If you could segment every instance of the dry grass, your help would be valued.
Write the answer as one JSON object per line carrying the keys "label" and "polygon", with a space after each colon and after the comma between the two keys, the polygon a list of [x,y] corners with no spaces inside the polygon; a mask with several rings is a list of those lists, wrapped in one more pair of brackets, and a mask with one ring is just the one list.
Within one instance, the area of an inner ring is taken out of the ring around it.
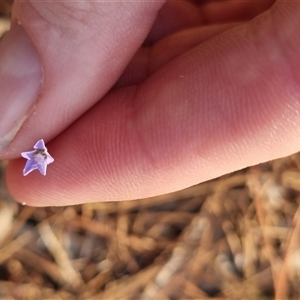
{"label": "dry grass", "polygon": [[[98,203],[60,208],[34,208],[16,204],[2,186],[0,216],[1,222],[0,245],[0,298],[5,299],[75,299],[206,299],[212,297],[219,299],[295,299],[299,298],[300,236],[299,206],[300,196],[300,153],[293,156],[246,169],[169,195],[136,201],[115,203]],[[5,167],[2,162],[2,184]]]}
{"label": "dry grass", "polygon": [[300,261],[300,213],[299,209],[300,193],[300,154],[246,169],[169,195],[136,201],[115,203],[98,203],[60,208],[34,208],[17,204],[11,198],[4,186],[5,161],[0,164],[0,218],[1,222],[0,241],[0,299],[207,299],[211,297],[219,299],[298,299],[300,295],[299,281]]}

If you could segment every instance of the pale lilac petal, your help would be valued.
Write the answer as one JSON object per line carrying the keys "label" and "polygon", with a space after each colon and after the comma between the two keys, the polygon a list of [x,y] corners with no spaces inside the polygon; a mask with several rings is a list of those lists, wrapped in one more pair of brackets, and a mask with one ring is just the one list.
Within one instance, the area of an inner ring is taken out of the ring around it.
{"label": "pale lilac petal", "polygon": [[34,146],[34,149],[41,149],[46,150],[45,144],[43,139],[39,140]]}
{"label": "pale lilac petal", "polygon": [[43,164],[38,164],[37,167],[41,174],[45,176],[46,174],[47,164],[45,163]]}
{"label": "pale lilac petal", "polygon": [[35,150],[32,151],[24,152],[21,153],[21,156],[25,158],[30,160],[31,159],[33,158],[33,154],[35,153]]}
{"label": "pale lilac petal", "polygon": [[54,159],[51,155],[47,153],[47,164],[49,164],[53,162],[54,160]]}
{"label": "pale lilac petal", "polygon": [[38,169],[37,168],[37,164],[32,160],[28,160],[26,164],[24,169],[23,170],[23,175],[25,176],[27,175],[34,170]]}

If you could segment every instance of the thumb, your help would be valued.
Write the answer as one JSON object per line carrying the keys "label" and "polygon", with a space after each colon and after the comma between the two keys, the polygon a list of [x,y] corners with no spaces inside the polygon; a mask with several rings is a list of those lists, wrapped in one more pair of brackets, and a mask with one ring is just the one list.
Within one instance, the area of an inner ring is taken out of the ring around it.
{"label": "thumb", "polygon": [[0,43],[0,158],[16,158],[22,150],[30,146],[37,140],[41,138],[48,140],[56,136],[100,99],[116,81],[131,58],[148,33],[159,9],[164,1],[130,2],[91,2],[87,1],[73,2],[31,2],[27,0],[14,3],[12,18],[12,28]]}

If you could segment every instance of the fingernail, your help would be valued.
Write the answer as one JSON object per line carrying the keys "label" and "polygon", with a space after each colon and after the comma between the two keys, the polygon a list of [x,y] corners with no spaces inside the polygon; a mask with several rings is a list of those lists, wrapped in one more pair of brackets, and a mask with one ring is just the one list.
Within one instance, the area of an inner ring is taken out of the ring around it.
{"label": "fingernail", "polygon": [[39,56],[34,46],[22,26],[16,20],[9,31],[0,42],[0,151],[6,148],[13,139],[23,123],[27,118],[32,107],[37,99],[40,89],[42,74],[42,70]]}

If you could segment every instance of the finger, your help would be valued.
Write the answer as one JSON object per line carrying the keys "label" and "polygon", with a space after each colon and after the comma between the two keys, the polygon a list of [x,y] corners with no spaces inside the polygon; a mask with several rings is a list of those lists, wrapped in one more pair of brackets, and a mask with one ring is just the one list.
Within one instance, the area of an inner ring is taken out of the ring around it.
{"label": "finger", "polygon": [[275,0],[256,1],[240,0],[239,1],[233,0],[228,0],[226,1],[222,0],[220,1],[208,1],[203,4],[202,1],[199,7],[199,10],[203,25],[204,24],[211,24],[233,22],[241,22],[253,19],[253,18],[262,13],[268,9],[274,4]]}
{"label": "finger", "polygon": [[181,0],[179,1],[167,1],[159,12],[151,30],[144,44],[148,46],[173,33],[186,29],[206,24],[214,25],[222,23],[235,23],[250,20],[267,10],[274,4],[275,0],[257,1],[249,1],[245,0],[237,1],[225,0],[217,1],[193,1]]}
{"label": "finger", "polygon": [[203,26],[183,30],[174,33],[156,42],[153,46],[147,47],[141,47],[134,56],[117,82],[114,86],[114,88],[118,88],[127,86],[140,84],[144,81],[157,70],[170,61],[207,40],[219,34],[239,25],[241,23],[229,23],[227,24],[223,24]]}
{"label": "finger", "polygon": [[92,2],[88,1],[74,2],[54,2],[16,1],[13,10],[13,23],[11,31],[5,36],[0,45],[0,89],[1,93],[0,128],[0,149],[8,148],[0,153],[0,158],[10,158],[17,157],[22,150],[41,138],[48,140],[56,136],[103,96],[115,82],[136,50],[144,40],[163,1],[129,2]]}
{"label": "finger", "polygon": [[201,20],[199,16],[199,12],[196,6],[185,0],[174,1],[168,0],[159,12],[151,29],[148,36],[143,45],[151,45],[164,37],[169,35],[175,32],[180,30],[197,26],[201,24]]}
{"label": "finger", "polygon": [[107,97],[49,145],[50,154],[57,160],[49,167],[49,172],[45,178],[36,173],[22,178],[23,160],[16,160],[8,165],[7,182],[11,193],[20,201],[24,201],[32,205],[65,205],[77,203],[97,201],[110,201],[143,198],[178,190],[200,182],[247,166],[294,153],[300,149],[300,111],[299,62],[298,55],[300,47],[299,29],[300,5],[293,3],[280,3],[271,11],[247,25],[243,25],[219,36],[179,57],[154,74],[144,83],[137,87],[128,88],[110,93]]}
{"label": "finger", "polygon": [[[229,29],[241,24],[241,20],[243,21],[251,19],[265,11],[272,5],[274,1],[255,2],[243,1],[237,2],[229,0],[223,1],[209,1],[205,4],[195,1],[193,5],[190,1],[167,2],[160,11],[157,18],[144,46],[135,55],[114,87],[117,88],[141,83],[150,75],[163,65],[183,53],[208,39]],[[203,25],[203,23],[209,23],[209,25]],[[234,20],[240,20],[239,22],[234,22]],[[223,18],[221,23],[219,18]],[[187,18],[190,21],[186,22]]]}

